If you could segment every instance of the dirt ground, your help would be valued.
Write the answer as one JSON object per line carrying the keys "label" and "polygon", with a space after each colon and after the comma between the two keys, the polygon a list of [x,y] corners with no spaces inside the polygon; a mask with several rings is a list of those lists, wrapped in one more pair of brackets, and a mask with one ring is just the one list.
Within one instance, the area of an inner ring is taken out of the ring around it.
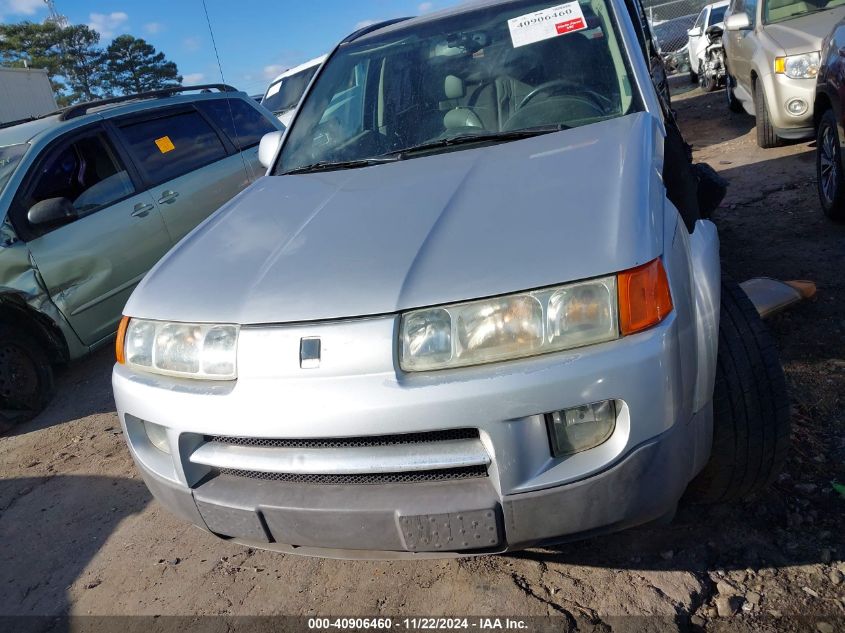
{"label": "dirt ground", "polygon": [[845,275],[845,226],[829,223],[820,212],[814,181],[814,148],[807,142],[769,151],[756,148],[752,117],[728,113],[721,94],[705,95],[695,90],[675,99],[679,118],[698,160],[709,162],[732,182],[729,195],[715,217],[720,229],[725,270],[738,281],[757,275],[817,281],[818,297],[769,322],[781,350],[793,401],[793,446],[786,470],[769,492],[744,502],[715,508],[682,505],[674,523],[516,555],[440,561],[360,562],[311,559],[253,550],[219,540],[170,516],[152,500],[129,458],[114,409],[110,386],[111,350],[107,350],[60,373],[58,397],[40,417],[0,440],[0,614],[329,615],[553,615],[560,629],[601,630],[632,628],[718,629],[729,613],[751,630],[843,630],[845,623],[845,500],[832,488],[831,481],[845,482]]}

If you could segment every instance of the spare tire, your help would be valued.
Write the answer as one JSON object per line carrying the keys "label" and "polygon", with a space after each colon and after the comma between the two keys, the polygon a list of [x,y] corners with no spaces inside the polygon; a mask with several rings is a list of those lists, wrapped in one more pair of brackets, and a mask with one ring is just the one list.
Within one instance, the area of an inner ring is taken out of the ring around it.
{"label": "spare tire", "polygon": [[780,471],[786,459],[790,434],[790,413],[785,379],[774,342],[753,304],[738,284],[723,278],[717,366],[713,402],[713,440],[710,461],[690,485],[689,493],[692,500],[705,503],[729,501],[749,495],[767,486]]}

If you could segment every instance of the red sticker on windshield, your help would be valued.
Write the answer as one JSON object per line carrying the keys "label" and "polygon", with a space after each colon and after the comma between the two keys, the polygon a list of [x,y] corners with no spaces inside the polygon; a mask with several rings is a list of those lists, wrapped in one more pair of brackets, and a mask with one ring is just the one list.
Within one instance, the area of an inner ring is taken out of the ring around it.
{"label": "red sticker on windshield", "polygon": [[563,34],[587,28],[583,18],[576,18],[574,19],[556,24],[555,27],[558,34]]}

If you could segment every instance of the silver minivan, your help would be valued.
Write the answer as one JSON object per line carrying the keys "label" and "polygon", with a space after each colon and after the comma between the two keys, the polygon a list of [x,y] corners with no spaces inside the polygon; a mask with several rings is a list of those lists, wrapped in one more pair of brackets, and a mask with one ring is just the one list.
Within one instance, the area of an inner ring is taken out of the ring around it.
{"label": "silver minivan", "polygon": [[259,139],[266,133],[285,128],[247,96],[227,86],[172,87],[161,91],[72,106],[49,116],[0,126],[0,427],[32,417],[48,402],[52,391],[52,364],[79,358],[114,337],[124,304],[138,282],[165,253],[208,216],[264,172],[257,158]]}
{"label": "silver minivan", "polygon": [[745,495],[764,486],[782,465],[790,424],[784,382],[776,351],[751,303],[736,284],[721,278],[718,234],[708,215],[720,200],[703,166],[693,167],[671,112],[652,79],[646,52],[652,49],[638,3],[620,0],[583,0],[554,5],[536,0],[486,0],[415,18],[374,25],[344,39],[320,68],[285,135],[268,134],[260,146],[269,171],[164,258],[133,292],[118,337],[113,382],[116,405],[132,457],[155,498],[177,515],[222,538],[285,552],[345,557],[415,557],[495,553],[668,519],[687,488],[699,499],[714,501]]}

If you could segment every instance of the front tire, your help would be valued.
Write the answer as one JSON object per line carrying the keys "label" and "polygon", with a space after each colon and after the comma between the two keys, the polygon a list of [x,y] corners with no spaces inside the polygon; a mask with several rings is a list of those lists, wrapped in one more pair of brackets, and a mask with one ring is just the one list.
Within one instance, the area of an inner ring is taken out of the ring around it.
{"label": "front tire", "polygon": [[692,499],[705,503],[724,502],[744,497],[760,490],[770,483],[780,471],[786,458],[790,433],[789,404],[785,380],[777,351],[771,337],[752,303],[738,284],[723,279],[718,358],[713,403],[713,440],[710,461],[689,487]]}
{"label": "front tire", "polygon": [[708,93],[716,90],[718,86],[717,78],[711,74],[708,74],[704,66],[703,62],[700,62],[699,69],[699,86],[701,90]]}
{"label": "front tire", "polygon": [[44,349],[23,330],[12,325],[0,324],[0,434],[15,425],[30,420],[43,410],[53,396],[54,382],[52,367]]}
{"label": "front tire", "polygon": [[816,158],[818,190],[822,208],[826,216],[835,221],[845,221],[845,176],[843,172],[842,156],[838,133],[837,121],[833,110],[827,110],[821,118],[817,134],[817,147]]}
{"label": "front tire", "polygon": [[770,118],[765,92],[759,80],[754,84],[754,97],[756,117],[756,129],[758,146],[765,149],[777,147],[781,145],[782,141],[776,134]]}

